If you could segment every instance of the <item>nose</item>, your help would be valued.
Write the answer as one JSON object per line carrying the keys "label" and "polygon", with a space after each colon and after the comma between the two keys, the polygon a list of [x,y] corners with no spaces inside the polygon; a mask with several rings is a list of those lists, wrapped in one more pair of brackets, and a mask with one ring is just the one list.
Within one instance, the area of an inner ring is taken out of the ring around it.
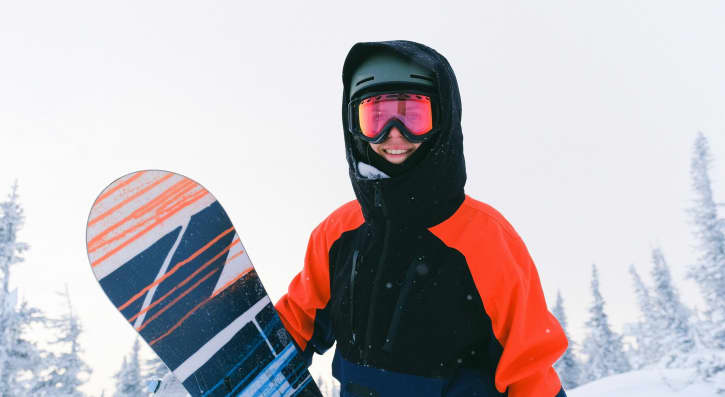
{"label": "nose", "polygon": [[404,138],[404,137],[397,127],[392,127],[387,136],[386,140],[397,139]]}

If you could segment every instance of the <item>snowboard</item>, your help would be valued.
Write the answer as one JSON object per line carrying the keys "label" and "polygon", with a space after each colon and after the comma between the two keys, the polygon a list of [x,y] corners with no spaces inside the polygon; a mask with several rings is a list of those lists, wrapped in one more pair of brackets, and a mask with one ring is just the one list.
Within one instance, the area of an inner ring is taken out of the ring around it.
{"label": "snowboard", "polygon": [[172,372],[191,396],[322,396],[307,370],[306,363],[283,326],[231,221],[218,201],[201,185],[181,175],[161,170],[143,170],[123,176],[104,189],[94,202],[87,223],[87,253],[92,270],[101,287],[115,307]]}

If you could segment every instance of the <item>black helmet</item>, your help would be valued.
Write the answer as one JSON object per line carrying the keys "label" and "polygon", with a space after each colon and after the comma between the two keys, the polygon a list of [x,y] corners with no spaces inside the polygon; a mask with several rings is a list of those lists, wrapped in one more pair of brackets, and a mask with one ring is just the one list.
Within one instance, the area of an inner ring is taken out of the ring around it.
{"label": "black helmet", "polygon": [[357,95],[384,86],[396,87],[417,86],[430,90],[435,88],[433,72],[417,64],[412,60],[388,49],[381,49],[368,55],[357,67],[352,74],[349,89],[349,98],[353,98]]}

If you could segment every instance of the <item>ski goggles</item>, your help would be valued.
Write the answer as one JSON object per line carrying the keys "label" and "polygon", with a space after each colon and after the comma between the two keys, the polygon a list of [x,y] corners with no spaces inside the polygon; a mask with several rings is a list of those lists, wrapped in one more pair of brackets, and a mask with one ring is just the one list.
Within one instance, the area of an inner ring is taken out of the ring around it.
{"label": "ski goggles", "polygon": [[412,92],[390,92],[386,93],[375,94],[351,101],[348,106],[349,126],[350,131],[359,135],[361,139],[373,143],[380,143],[385,139],[391,129],[395,126],[410,142],[422,142],[428,139],[435,131],[435,125],[437,114],[434,99],[429,95]]}

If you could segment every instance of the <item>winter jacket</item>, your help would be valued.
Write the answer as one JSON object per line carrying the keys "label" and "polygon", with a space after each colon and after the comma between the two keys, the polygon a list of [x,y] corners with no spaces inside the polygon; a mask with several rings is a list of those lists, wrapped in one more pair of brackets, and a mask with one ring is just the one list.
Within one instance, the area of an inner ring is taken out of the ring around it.
{"label": "winter jacket", "polygon": [[311,233],[303,268],[276,306],[285,327],[304,354],[322,353],[337,342],[332,374],[341,382],[342,396],[462,396],[561,397],[566,395],[552,366],[568,345],[562,328],[547,309],[536,268],[521,238],[501,214],[491,207],[464,194],[466,176],[461,133],[461,103],[454,73],[445,58],[430,48],[407,41],[356,43],[348,55],[343,68],[344,93],[348,92],[350,73],[369,50],[386,46],[434,71],[441,108],[438,121],[441,126],[426,157],[414,168],[395,178],[370,179],[360,174],[352,136],[346,129],[348,97],[343,93],[343,122],[350,177],[357,199],[338,208]]}

